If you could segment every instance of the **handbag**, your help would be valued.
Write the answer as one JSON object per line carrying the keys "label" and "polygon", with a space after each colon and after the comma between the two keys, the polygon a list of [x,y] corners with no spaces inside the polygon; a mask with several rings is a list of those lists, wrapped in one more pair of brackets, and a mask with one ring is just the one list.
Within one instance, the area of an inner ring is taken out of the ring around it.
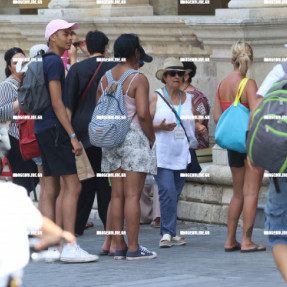
{"label": "handbag", "polygon": [[94,109],[94,105],[85,105],[81,106],[82,100],[83,102],[84,97],[92,84],[100,69],[103,63],[103,62],[104,61],[100,62],[95,72],[89,82],[78,101],[77,104],[75,112],[73,114],[71,122],[74,130],[77,135],[78,135],[78,133],[84,132],[88,133],[88,125],[91,119],[92,114]]}
{"label": "handbag", "polygon": [[186,131],[180,118],[177,113],[174,109],[168,102],[160,93],[156,91],[156,92],[164,101],[169,107],[175,115],[178,120],[179,120],[180,124],[183,129],[189,145],[189,151],[191,158],[191,163],[188,164],[187,168],[187,172],[190,173],[200,173],[202,169],[198,161],[195,151],[191,146],[191,144],[186,132]]}
{"label": "handbag", "polygon": [[244,78],[240,83],[238,89],[234,102],[229,108],[224,111],[219,120],[216,127],[215,134],[215,143],[221,147],[225,149],[236,151],[240,153],[246,153],[246,133],[248,129],[249,114],[250,110],[240,103],[239,100],[246,85],[248,78]]}
{"label": "handbag", "polygon": [[77,173],[80,181],[85,180],[90,178],[95,177],[95,176],[94,172],[87,155],[85,149],[83,149],[81,155],[76,157],[76,163]]}

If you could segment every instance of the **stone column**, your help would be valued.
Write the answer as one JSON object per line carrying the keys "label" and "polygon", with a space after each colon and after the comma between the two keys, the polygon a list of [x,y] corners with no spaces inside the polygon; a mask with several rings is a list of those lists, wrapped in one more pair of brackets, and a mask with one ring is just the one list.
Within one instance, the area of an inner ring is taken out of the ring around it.
{"label": "stone column", "polygon": [[283,1],[265,0],[231,0],[228,4],[229,9],[216,9],[216,16],[224,18],[234,19],[235,18],[256,18],[277,17],[275,18],[282,17],[287,17],[287,2]]}
{"label": "stone column", "polygon": [[13,2],[11,1],[1,1],[0,4],[0,15],[9,15],[20,14],[20,12],[19,5],[13,4]]}
{"label": "stone column", "polygon": [[[48,5],[49,9],[42,9],[37,11],[39,15],[54,17],[108,17],[115,16],[119,17],[130,16],[153,16],[153,9],[151,5],[149,5],[149,0],[52,0]],[[115,3],[117,4],[108,4],[111,2]]]}
{"label": "stone column", "polygon": [[[286,4],[272,4],[277,1],[271,0],[232,0],[228,3],[228,7],[231,8],[259,8],[278,7],[282,7],[287,6],[287,2]],[[283,2],[282,0],[281,2]]]}

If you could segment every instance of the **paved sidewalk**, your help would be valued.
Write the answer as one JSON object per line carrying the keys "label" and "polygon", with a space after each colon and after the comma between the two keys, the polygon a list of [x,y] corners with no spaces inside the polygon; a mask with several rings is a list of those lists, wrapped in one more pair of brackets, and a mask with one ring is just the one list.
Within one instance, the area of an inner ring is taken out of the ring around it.
{"label": "paved sidewalk", "polygon": [[[159,229],[154,229],[146,225],[141,225],[140,238],[140,244],[158,253],[158,258],[151,260],[130,261],[122,260],[115,260],[109,256],[100,257],[100,262],[81,264],[74,264],[34,262],[29,264],[25,270],[24,287],[92,287],[96,286],[135,287],[168,287],[175,286],[179,287],[196,286],[208,287],[213,286],[223,287],[228,286],[269,286],[286,286],[273,260],[271,248],[267,244],[267,239],[262,229],[255,229],[253,237],[256,243],[264,245],[268,248],[266,252],[243,254],[239,252],[225,253],[223,249],[226,233],[226,227],[186,222],[179,222],[177,231],[201,231],[206,230],[210,231],[210,236],[185,236],[188,245],[162,249],[158,248],[159,234]],[[90,253],[99,253],[104,240],[104,236],[97,236],[96,231],[103,230],[99,220],[94,220],[95,227],[87,230],[84,235],[78,238],[79,244]],[[238,229],[238,239],[241,239],[242,229]]]}

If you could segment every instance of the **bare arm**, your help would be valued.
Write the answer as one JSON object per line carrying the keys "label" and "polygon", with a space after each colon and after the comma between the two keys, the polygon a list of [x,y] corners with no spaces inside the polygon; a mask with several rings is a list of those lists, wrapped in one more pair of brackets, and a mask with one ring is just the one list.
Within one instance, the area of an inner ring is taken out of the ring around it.
{"label": "bare arm", "polygon": [[[159,123],[153,123],[153,125],[154,131],[158,131],[162,130],[167,131],[173,131],[177,124],[175,123],[170,123],[166,124],[166,120],[165,118]],[[157,101],[158,96],[156,93],[152,93],[151,97],[150,112],[152,119],[153,119],[155,114]]]}
{"label": "bare arm", "polygon": [[41,241],[36,245],[36,249],[40,250],[41,249],[60,243],[61,240],[64,240],[69,243],[74,243],[76,240],[75,236],[70,233],[71,232],[63,231],[61,228],[46,217],[43,216],[42,219],[43,220],[42,225],[41,231],[42,231]]}
{"label": "bare arm", "polygon": [[71,121],[72,115],[72,111],[68,108],[66,106],[66,110],[70,123]]}
{"label": "bare arm", "polygon": [[68,49],[68,53],[70,60],[70,66],[71,66],[77,62],[77,48],[72,44],[69,50]]}
{"label": "bare arm", "polygon": [[[69,136],[75,133],[73,129],[64,105],[62,101],[61,94],[61,85],[60,80],[52,80],[50,81],[49,82],[49,87],[51,98],[51,103],[57,118],[68,134]],[[71,138],[71,142],[73,146],[73,151],[77,156],[82,154],[82,147],[75,136]]]}
{"label": "bare arm", "polygon": [[[202,124],[203,120],[197,119],[195,119],[195,130],[199,133],[205,135],[207,134],[207,128]],[[199,115],[199,114],[196,110],[192,99],[192,111],[193,115]]]}
{"label": "bare arm", "polygon": [[154,130],[153,127],[152,123],[152,119],[149,108],[149,85],[148,81],[146,77],[142,75],[138,75],[138,76],[134,81],[136,87],[135,92],[136,110],[139,121],[140,124],[144,132],[148,138],[150,143],[150,147],[152,147],[155,140]]}
{"label": "bare arm", "polygon": [[223,112],[223,111],[218,98],[217,95],[215,96],[214,109],[213,118],[215,123],[217,124],[217,123]]}
{"label": "bare arm", "polygon": [[263,99],[263,97],[261,96],[256,96],[257,90],[258,90],[256,82],[254,80],[250,79],[247,84],[248,84],[247,89],[247,99],[250,109],[250,114],[248,127],[250,127],[252,118],[254,113],[259,105]]}

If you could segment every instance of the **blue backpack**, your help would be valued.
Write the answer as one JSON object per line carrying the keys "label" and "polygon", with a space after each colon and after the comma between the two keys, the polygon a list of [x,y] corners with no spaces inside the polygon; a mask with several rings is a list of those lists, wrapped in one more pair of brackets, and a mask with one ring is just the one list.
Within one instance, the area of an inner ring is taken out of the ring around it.
{"label": "blue backpack", "polygon": [[120,146],[123,142],[129,130],[131,122],[126,113],[123,97],[123,93],[122,86],[124,82],[131,74],[140,72],[132,69],[127,71],[126,71],[118,81],[115,81],[112,76],[111,69],[105,73],[108,81],[108,86],[110,83],[114,84],[118,84],[116,89],[111,95],[112,86],[107,92],[107,87],[103,92],[96,106],[92,116],[92,119],[89,125],[89,133],[90,143],[95,146],[99,147],[108,148],[116,147]]}

